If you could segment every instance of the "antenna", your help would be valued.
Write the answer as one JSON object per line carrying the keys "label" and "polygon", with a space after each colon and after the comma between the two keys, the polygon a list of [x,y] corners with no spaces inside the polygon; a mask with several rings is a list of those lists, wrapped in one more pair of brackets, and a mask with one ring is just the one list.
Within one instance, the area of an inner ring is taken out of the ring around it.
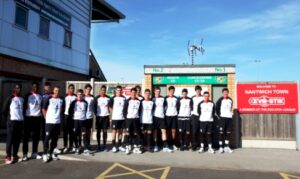
{"label": "antenna", "polygon": [[191,56],[192,65],[194,65],[194,56],[198,55],[197,54],[197,51],[200,51],[202,55],[204,54],[205,50],[202,45],[203,45],[203,38],[201,38],[201,42],[199,46],[198,44],[197,46],[196,41],[195,39],[194,44],[192,44],[191,46],[190,41],[189,39],[187,48],[188,52],[188,55]]}

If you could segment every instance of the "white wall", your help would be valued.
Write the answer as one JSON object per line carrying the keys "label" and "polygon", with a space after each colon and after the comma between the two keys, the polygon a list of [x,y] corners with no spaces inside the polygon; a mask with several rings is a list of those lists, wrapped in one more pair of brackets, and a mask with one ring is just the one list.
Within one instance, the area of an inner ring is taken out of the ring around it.
{"label": "white wall", "polygon": [[64,27],[50,20],[50,27],[49,38],[48,40],[38,37],[40,17],[39,14],[32,10],[29,10],[28,25],[27,31],[14,26],[16,4],[14,0],[0,0],[0,53],[51,66],[88,75],[89,71],[89,42],[90,38],[89,11],[87,8],[82,8],[90,4],[90,0],[81,1],[82,4],[87,4],[84,6],[78,6],[76,1],[71,1],[67,2],[68,6],[64,5],[65,1],[61,2],[61,0],[50,0],[55,4],[65,8],[66,12],[72,16],[71,22],[72,40],[72,48],[63,47],[64,39]]}

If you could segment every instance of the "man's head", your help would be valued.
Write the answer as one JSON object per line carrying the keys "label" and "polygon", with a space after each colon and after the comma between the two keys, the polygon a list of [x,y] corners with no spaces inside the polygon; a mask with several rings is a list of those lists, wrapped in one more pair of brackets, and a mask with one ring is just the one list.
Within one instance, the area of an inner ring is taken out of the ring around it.
{"label": "man's head", "polygon": [[90,95],[91,94],[92,86],[90,84],[86,84],[85,87],[85,95]]}
{"label": "man's head", "polygon": [[188,94],[188,90],[185,88],[183,89],[182,90],[182,97],[185,98],[186,98]]}
{"label": "man's head", "polygon": [[137,85],[138,86],[135,86],[137,94],[137,96],[140,96],[141,94],[141,86]]}
{"label": "man's head", "polygon": [[195,85],[195,91],[197,96],[200,96],[201,94],[202,89],[201,86],[197,85],[196,87]]}
{"label": "man's head", "polygon": [[13,93],[17,95],[20,95],[21,94],[22,86],[21,84],[16,84],[13,90]]}
{"label": "man's head", "polygon": [[107,87],[104,85],[103,84],[100,88],[99,93],[100,96],[105,96],[106,95],[106,91]]}
{"label": "man's head", "polygon": [[51,91],[51,83],[49,82],[45,82],[43,89],[44,89],[44,92],[48,92],[47,93]]}
{"label": "man's head", "polygon": [[74,84],[69,84],[68,87],[68,92],[69,94],[73,94],[75,89]]}
{"label": "man's head", "polygon": [[121,96],[122,94],[122,87],[119,85],[118,85],[115,90],[116,97],[117,96]]}
{"label": "man's head", "polygon": [[148,100],[150,99],[151,93],[150,89],[145,89],[144,94],[145,99]]}
{"label": "man's head", "polygon": [[82,89],[78,89],[76,93],[77,97],[77,100],[81,101],[83,98],[83,90]]}
{"label": "man's head", "polygon": [[222,90],[222,94],[224,98],[228,98],[229,93],[229,89],[227,88],[223,88]]}
{"label": "man's head", "polygon": [[205,91],[207,92],[204,92],[203,97],[204,95],[204,101],[207,102],[209,101],[209,96],[210,98],[209,92]]}
{"label": "man's head", "polygon": [[58,86],[54,86],[53,91],[53,96],[55,97],[59,97],[59,92],[60,88]]}
{"label": "man's head", "polygon": [[156,97],[159,97],[161,92],[161,91],[160,87],[155,87],[155,92],[154,92]]}
{"label": "man's head", "polygon": [[38,91],[39,87],[39,86],[38,82],[33,82],[31,86],[31,90],[36,93]]}
{"label": "man's head", "polygon": [[170,86],[168,89],[169,93],[169,95],[173,96],[175,92],[175,87],[174,86]]}
{"label": "man's head", "polygon": [[131,98],[134,98],[134,100],[137,96],[137,89],[135,88],[131,88]]}

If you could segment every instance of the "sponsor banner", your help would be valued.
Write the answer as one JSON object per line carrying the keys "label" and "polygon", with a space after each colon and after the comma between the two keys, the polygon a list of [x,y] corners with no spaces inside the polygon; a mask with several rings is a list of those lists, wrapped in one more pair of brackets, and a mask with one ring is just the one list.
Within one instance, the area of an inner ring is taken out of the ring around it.
{"label": "sponsor banner", "polygon": [[154,85],[165,84],[227,84],[227,76],[223,75],[219,75],[215,76],[154,76],[152,81]]}
{"label": "sponsor banner", "polygon": [[266,84],[260,83],[256,84],[250,83],[237,83],[237,106],[240,113],[267,113],[290,114],[294,114],[298,113],[298,83],[264,83]]}

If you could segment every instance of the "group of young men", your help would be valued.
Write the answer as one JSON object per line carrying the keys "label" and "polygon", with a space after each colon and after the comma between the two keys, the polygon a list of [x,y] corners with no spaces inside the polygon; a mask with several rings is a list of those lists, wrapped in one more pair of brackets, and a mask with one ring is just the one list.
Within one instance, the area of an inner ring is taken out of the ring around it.
{"label": "group of young men", "polygon": [[[155,88],[152,95],[150,89],[145,89],[143,97],[141,93],[141,87],[137,86],[131,89],[131,94],[129,98],[123,96],[122,87],[117,85],[113,98],[106,95],[106,85],[101,86],[96,97],[91,94],[92,86],[87,84],[84,90],[78,89],[75,94],[73,83],[68,86],[67,94],[64,98],[60,98],[60,88],[56,86],[51,90],[51,83],[45,83],[43,95],[38,93],[38,83],[33,82],[31,91],[23,98],[21,94],[22,85],[18,84],[14,87],[13,94],[6,100],[3,113],[7,119],[7,134],[6,163],[10,164],[19,160],[18,155],[19,144],[23,141],[23,154],[22,161],[28,161],[28,143],[32,133],[32,159],[41,159],[45,162],[58,159],[57,154],[72,152],[79,154],[91,155],[91,146],[90,139],[95,115],[95,123],[97,142],[97,151],[108,151],[107,142],[107,132],[111,127],[112,133],[112,152],[122,151],[127,154],[134,153],[140,154],[146,151],[151,152],[158,152],[161,145],[163,152],[172,152],[178,149],[182,151],[191,149],[200,153],[204,152],[206,142],[208,146],[208,153],[215,153],[212,144],[212,132],[219,133],[219,153],[232,152],[229,146],[229,142],[232,126],[232,111],[233,101],[228,95],[229,91],[226,87],[222,91],[223,95],[215,104],[211,100],[208,92],[202,93],[202,86],[195,86],[195,94],[192,98],[188,97],[188,90],[183,88],[181,98],[175,97],[175,86],[170,86],[166,97],[161,96],[161,91],[159,87]],[[57,149],[57,143],[61,130],[63,134],[63,150]],[[38,145],[41,135],[44,150],[42,157],[38,153]],[[218,121],[217,129],[213,128],[214,120]],[[100,146],[102,134],[102,142]]]}

